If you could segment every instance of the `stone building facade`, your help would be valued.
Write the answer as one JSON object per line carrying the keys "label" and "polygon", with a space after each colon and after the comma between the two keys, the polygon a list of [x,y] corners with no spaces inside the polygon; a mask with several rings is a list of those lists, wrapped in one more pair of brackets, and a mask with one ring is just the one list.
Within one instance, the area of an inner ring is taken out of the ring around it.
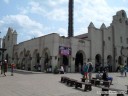
{"label": "stone building facade", "polygon": [[82,66],[84,62],[92,62],[93,66],[94,66],[94,70],[99,70],[100,67],[105,66],[109,66],[111,70],[112,71],[116,71],[117,66],[121,64],[127,64],[128,66],[128,19],[125,11],[123,10],[119,10],[113,17],[112,23],[107,28],[104,23],[103,23],[99,29],[95,27],[93,23],[91,22],[88,27],[88,32],[84,34],[78,35],[80,36],[68,37],[60,36],[59,34],[55,33],[50,34],[36,38],[26,41],[17,44],[17,32],[15,31],[11,28],[8,29],[7,34],[4,38],[3,41],[3,47],[7,49],[5,53],[5,57],[8,61],[9,63],[14,62],[17,66],[17,68],[28,70],[36,70],[36,66],[40,66],[41,70],[41,71],[45,71],[48,66],[52,66],[52,72],[56,66],[64,65],[65,70],[68,72],[79,72],[81,67]]}

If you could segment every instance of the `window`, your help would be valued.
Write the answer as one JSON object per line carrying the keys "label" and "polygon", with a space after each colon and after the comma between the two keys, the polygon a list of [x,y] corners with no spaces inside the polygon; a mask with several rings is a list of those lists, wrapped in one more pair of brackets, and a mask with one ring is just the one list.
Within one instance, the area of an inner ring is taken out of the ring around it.
{"label": "window", "polygon": [[125,17],[125,12],[123,10],[122,15],[122,17]]}
{"label": "window", "polygon": [[8,35],[8,39],[9,41],[9,37]]}
{"label": "window", "polygon": [[120,39],[121,44],[123,41],[121,36]]}
{"label": "window", "polygon": [[128,21],[127,20],[125,21],[126,25],[128,25]]}
{"label": "window", "polygon": [[120,17],[119,22],[122,23],[122,19]]}
{"label": "window", "polygon": [[109,36],[108,38],[109,42],[111,39]]}

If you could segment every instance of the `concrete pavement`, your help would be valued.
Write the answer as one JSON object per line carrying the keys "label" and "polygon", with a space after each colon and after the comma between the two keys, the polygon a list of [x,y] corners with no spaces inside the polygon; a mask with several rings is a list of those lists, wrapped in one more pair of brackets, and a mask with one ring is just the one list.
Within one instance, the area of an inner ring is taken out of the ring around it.
{"label": "concrete pavement", "polygon": [[[0,96],[99,96],[101,95],[96,93],[99,91],[101,91],[101,89],[96,87],[92,87],[92,91],[86,92],[85,92],[81,90],[76,89],[73,87],[65,86],[67,85],[59,82],[62,75],[63,76],[68,76],[68,77],[76,79],[80,81],[81,76],[82,78],[81,74],[77,73],[58,74],[45,73],[41,72],[37,72],[27,71],[17,70],[16,72],[15,70],[14,77],[13,75],[12,77],[10,72],[7,72],[7,76],[0,75]],[[126,90],[126,86],[124,85],[128,85],[128,77],[120,77],[120,74],[118,73],[109,73],[110,76],[113,76],[114,80],[113,81],[113,85],[111,85],[111,87],[119,89]],[[116,96],[115,94],[111,94],[110,96]],[[93,76],[95,76],[95,73],[93,73]],[[125,96],[128,96],[128,95],[125,94]]]}

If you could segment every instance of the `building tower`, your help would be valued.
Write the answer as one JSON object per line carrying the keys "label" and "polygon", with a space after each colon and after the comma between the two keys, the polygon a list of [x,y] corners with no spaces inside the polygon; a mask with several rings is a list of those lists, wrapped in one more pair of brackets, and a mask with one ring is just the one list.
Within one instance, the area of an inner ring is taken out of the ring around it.
{"label": "building tower", "polygon": [[69,13],[68,17],[69,15],[68,20],[68,37],[73,37],[73,4],[74,0],[69,0]]}

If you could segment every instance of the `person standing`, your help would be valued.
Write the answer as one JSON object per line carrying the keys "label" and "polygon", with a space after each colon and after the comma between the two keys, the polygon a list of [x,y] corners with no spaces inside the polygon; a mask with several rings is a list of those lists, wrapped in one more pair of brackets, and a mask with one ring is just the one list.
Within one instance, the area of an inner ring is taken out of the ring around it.
{"label": "person standing", "polygon": [[120,66],[120,71],[122,77],[124,74],[124,68],[123,64],[121,65]]}
{"label": "person standing", "polygon": [[64,74],[64,68],[62,64],[60,67],[60,74]]}
{"label": "person standing", "polygon": [[124,67],[125,78],[126,76],[127,78],[127,71],[128,69],[126,64]]}
{"label": "person standing", "polygon": [[6,74],[5,74],[7,71],[7,60],[4,60],[3,66],[4,76],[6,76]]}
{"label": "person standing", "polygon": [[87,79],[88,79],[88,64],[85,63],[84,66],[84,78]]}
{"label": "person standing", "polygon": [[88,75],[90,81],[92,77],[92,75],[93,67],[91,62],[89,62]]}
{"label": "person standing", "polygon": [[13,62],[11,65],[11,76],[13,76],[14,69],[15,65]]}
{"label": "person standing", "polygon": [[3,71],[2,61],[0,63],[1,73],[2,75]]}

